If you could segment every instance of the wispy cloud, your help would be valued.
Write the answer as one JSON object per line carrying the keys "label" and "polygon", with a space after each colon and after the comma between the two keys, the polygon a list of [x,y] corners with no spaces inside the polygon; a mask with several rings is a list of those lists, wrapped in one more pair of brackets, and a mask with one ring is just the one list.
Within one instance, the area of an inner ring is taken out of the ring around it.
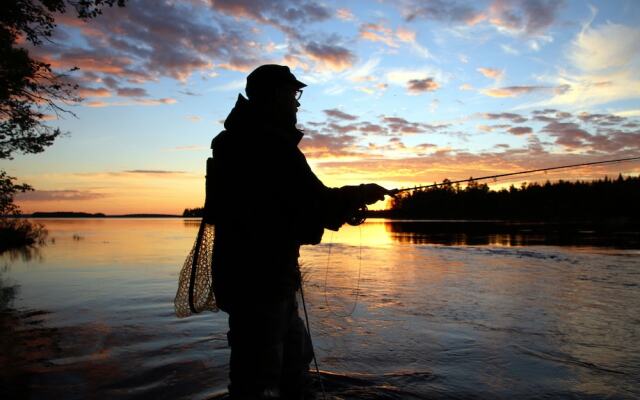
{"label": "wispy cloud", "polygon": [[134,98],[144,97],[148,96],[147,90],[143,88],[133,87],[121,87],[116,90],[117,95],[123,97],[136,97]]}
{"label": "wispy cloud", "polygon": [[488,96],[501,98],[508,97],[516,97],[528,94],[537,93],[550,93],[569,90],[566,86],[551,87],[547,86],[527,85],[521,86],[512,86],[481,89],[480,92]]}
{"label": "wispy cloud", "polygon": [[40,201],[44,201],[48,202],[53,201],[83,201],[100,199],[108,196],[105,194],[91,191],[79,190],[37,190],[16,195],[16,199],[21,202]]}
{"label": "wispy cloud", "polygon": [[359,33],[359,37],[364,40],[383,43],[390,47],[398,47],[398,45],[394,39],[393,32],[391,29],[381,24],[369,23],[360,25]]}
{"label": "wispy cloud", "polygon": [[83,98],[102,97],[110,97],[111,95],[111,91],[107,89],[102,87],[98,88],[85,87],[81,87],[78,91],[78,95]]}
{"label": "wispy cloud", "polygon": [[346,113],[337,109],[326,109],[328,110],[323,110],[323,111],[327,116],[338,119],[352,121],[358,119],[358,117],[357,116]]}
{"label": "wispy cloud", "polygon": [[105,102],[107,101],[90,101],[85,103],[86,106],[99,108],[100,107],[125,106],[139,105],[144,106],[151,106],[168,105],[173,104],[177,102],[177,100],[173,98],[160,98],[158,99],[134,99],[127,101]]}
{"label": "wispy cloud", "polygon": [[501,44],[500,47],[504,53],[512,55],[519,55],[520,53],[520,51],[516,49],[511,46],[506,44]]}
{"label": "wispy cloud", "polygon": [[352,10],[350,10],[346,8],[340,8],[336,10],[336,16],[340,19],[344,21],[352,21],[356,18],[355,17],[351,11]]}
{"label": "wispy cloud", "polygon": [[504,75],[504,70],[497,69],[493,68],[484,67],[480,67],[476,69],[479,72],[484,76],[491,79],[498,80],[502,79]]}

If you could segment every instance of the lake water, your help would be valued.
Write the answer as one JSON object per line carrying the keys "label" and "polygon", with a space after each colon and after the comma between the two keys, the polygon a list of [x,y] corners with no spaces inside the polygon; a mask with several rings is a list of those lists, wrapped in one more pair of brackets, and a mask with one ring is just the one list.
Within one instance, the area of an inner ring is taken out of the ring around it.
{"label": "lake water", "polygon": [[[329,398],[358,399],[553,399],[640,399],[640,249],[620,242],[597,241],[595,232],[581,232],[588,240],[560,246],[526,230],[519,233],[473,234],[473,240],[463,233],[440,235],[424,232],[423,225],[372,220],[359,227],[346,227],[336,233],[326,232],[322,245],[304,247],[301,258],[305,276],[305,291],[313,338]],[[38,399],[207,399],[226,391],[229,351],[226,341],[226,314],[208,313],[184,319],[175,318],[172,304],[178,273],[197,233],[199,221],[176,219],[44,219],[51,241],[37,252],[0,255],[1,322],[0,397]]]}

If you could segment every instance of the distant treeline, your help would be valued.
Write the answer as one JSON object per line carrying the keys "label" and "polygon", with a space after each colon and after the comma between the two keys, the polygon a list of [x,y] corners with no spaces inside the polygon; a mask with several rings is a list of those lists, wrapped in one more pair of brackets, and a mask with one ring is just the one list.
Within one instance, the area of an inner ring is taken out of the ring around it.
{"label": "distant treeline", "polygon": [[447,180],[443,181],[444,185],[436,187],[417,190],[403,193],[392,200],[392,207],[384,216],[399,218],[420,219],[491,219],[552,220],[594,220],[619,217],[638,221],[640,217],[640,177],[630,177],[624,178],[620,175],[616,180],[608,178],[592,181],[559,181],[555,183],[547,182],[543,184],[533,183],[524,183],[519,187],[511,185],[508,189],[492,190],[487,185],[472,181],[464,188],[459,185],[447,184]]}
{"label": "distant treeline", "polygon": [[107,216],[103,213],[88,213],[84,212],[62,211],[56,212],[35,212],[31,214],[31,218],[103,218]]}
{"label": "distant treeline", "polygon": [[196,217],[200,218],[203,216],[204,212],[204,208],[200,207],[198,208],[192,208],[190,209],[188,208],[184,210],[182,216],[185,217]]}

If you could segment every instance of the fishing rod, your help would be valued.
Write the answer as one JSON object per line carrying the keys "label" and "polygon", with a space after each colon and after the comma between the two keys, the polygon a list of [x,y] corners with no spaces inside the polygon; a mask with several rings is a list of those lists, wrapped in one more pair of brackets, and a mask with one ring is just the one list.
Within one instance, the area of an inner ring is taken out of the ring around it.
{"label": "fishing rod", "polygon": [[[460,183],[515,176],[539,172],[544,172],[563,169],[606,164],[617,163],[629,161],[640,160],[640,156],[630,157],[617,159],[589,162],[552,167],[540,168],[515,172],[491,175],[475,178],[471,177],[466,179],[416,186],[408,188],[399,188],[388,190],[387,194],[393,196],[406,191],[410,191]],[[348,219],[347,223],[353,226],[361,225],[366,219],[366,214],[368,210],[366,205],[361,207]]]}
{"label": "fishing rod", "polygon": [[603,164],[616,163],[635,160],[640,160],[640,156],[632,157],[617,159],[591,162],[543,168],[507,173],[485,176],[475,178],[471,177],[466,179],[457,180],[418,186],[407,188],[401,188],[389,190],[389,195],[393,196],[401,192],[447,185],[491,179],[495,179],[510,176],[514,176],[538,172],[543,172],[562,169]]}

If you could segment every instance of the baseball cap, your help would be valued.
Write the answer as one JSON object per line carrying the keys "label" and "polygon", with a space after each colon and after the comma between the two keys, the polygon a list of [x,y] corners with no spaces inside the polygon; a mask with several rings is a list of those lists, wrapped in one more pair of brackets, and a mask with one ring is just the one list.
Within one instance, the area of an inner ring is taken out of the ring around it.
{"label": "baseball cap", "polygon": [[297,79],[290,70],[288,66],[272,64],[267,64],[258,67],[247,76],[245,91],[249,97],[264,90],[278,87],[287,84],[293,85],[296,89],[300,89],[307,86],[307,85]]}

